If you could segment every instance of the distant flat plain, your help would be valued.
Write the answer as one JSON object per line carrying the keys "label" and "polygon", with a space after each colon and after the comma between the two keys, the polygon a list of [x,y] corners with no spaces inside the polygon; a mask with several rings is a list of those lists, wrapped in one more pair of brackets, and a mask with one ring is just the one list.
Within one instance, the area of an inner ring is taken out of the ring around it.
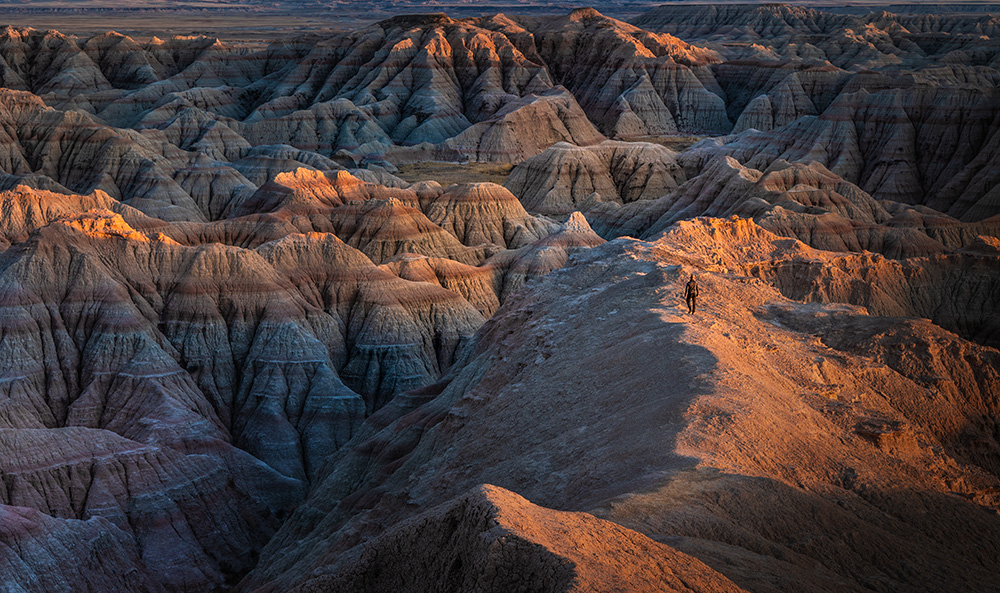
{"label": "distant flat plain", "polygon": [[[266,2],[262,0],[211,0],[197,1],[145,0],[140,4],[124,0],[0,0],[0,25],[25,26],[43,30],[54,29],[67,34],[86,35],[113,30],[133,36],[203,35],[237,41],[273,41],[307,32],[318,33],[351,30],[400,14],[443,12],[454,19],[500,13],[521,15],[565,14],[577,7],[591,6],[608,16],[627,21],[653,7],[665,4],[708,4],[700,0],[673,2],[660,0],[572,2],[542,2],[535,0],[508,0],[504,2],[477,2],[470,0],[451,0],[444,2],[421,2],[414,0],[384,0],[373,2],[349,0],[291,0]],[[1000,3],[976,1],[948,2],[912,2],[898,3],[858,0],[843,2],[793,0],[785,3],[813,7],[836,12],[861,13],[883,9],[898,13],[1000,12]],[[711,4],[736,3],[725,1]]]}

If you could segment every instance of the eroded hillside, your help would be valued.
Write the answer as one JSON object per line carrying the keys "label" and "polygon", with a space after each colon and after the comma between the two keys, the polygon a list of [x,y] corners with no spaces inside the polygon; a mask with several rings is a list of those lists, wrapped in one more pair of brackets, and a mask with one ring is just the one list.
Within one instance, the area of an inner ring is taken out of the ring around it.
{"label": "eroded hillside", "polygon": [[[186,37],[144,39],[110,32],[89,38],[8,26],[0,39],[0,591],[302,592],[339,591],[985,591],[994,585],[1000,554],[1000,161],[1000,54],[993,17],[826,13],[795,6],[658,7],[629,25],[588,8],[557,16],[400,16],[348,33],[305,33],[294,41],[262,43]],[[507,163],[504,184],[404,182],[395,165],[428,161]],[[685,313],[683,285],[694,274],[702,287],[698,314]]]}

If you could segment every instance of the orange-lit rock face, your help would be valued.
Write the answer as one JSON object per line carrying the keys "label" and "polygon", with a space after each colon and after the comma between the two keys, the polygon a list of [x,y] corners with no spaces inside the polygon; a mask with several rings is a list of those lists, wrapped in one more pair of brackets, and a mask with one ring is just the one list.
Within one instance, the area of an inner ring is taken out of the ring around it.
{"label": "orange-lit rock face", "polygon": [[105,210],[92,210],[82,215],[59,219],[55,222],[66,226],[87,236],[94,239],[117,237],[134,241],[145,242],[150,240],[148,236],[138,232],[127,224],[121,215]]}
{"label": "orange-lit rock face", "polygon": [[[863,590],[863,574],[880,573],[894,586],[924,587],[941,573],[949,576],[934,589],[945,591],[960,583],[972,590],[991,586],[997,555],[977,552],[1000,549],[996,468],[997,351],[963,339],[926,321],[879,316],[829,294],[805,304],[735,267],[767,262],[792,274],[806,258],[825,259],[833,269],[839,257],[766,232],[750,221],[712,219],[684,223],[652,243],[625,238],[585,251],[558,270],[515,293],[478,334],[445,385],[391,406],[360,429],[361,446],[338,459],[312,494],[309,512],[296,512],[267,546],[268,558],[245,581],[244,590],[350,590],[351,578],[404,578],[394,559],[415,533],[433,533],[439,520],[460,531],[477,521],[441,518],[429,509],[482,483],[498,484],[547,507],[591,513],[660,541],[712,567],[683,578],[692,590],[727,590],[713,570],[746,590],[807,584],[814,591]],[[575,561],[583,587],[598,590],[605,551],[595,540],[613,542],[622,555],[607,552],[617,580],[641,579],[653,563],[672,573],[696,564],[649,548],[621,567],[635,548],[581,517],[550,517],[558,527],[537,515],[508,519],[501,501],[496,521],[552,553]],[[461,566],[450,575],[472,579],[487,560],[467,565],[474,546],[441,545],[433,563],[414,562],[406,574],[440,578],[433,566]],[[693,272],[702,287],[698,314],[686,314],[681,290]],[[798,276],[797,287],[823,285]],[[884,549],[906,550],[905,555],[883,556]]]}
{"label": "orange-lit rock face", "polygon": [[991,19],[977,16],[838,15],[797,7],[698,7],[657,8],[628,25],[592,10],[557,17],[388,20],[361,30],[305,42],[246,45],[196,37],[141,42],[112,32],[89,38],[7,27],[0,52],[6,64],[0,122],[17,133],[4,139],[0,168],[17,182],[86,194],[99,188],[155,217],[172,220],[214,220],[225,217],[276,174],[300,166],[327,171],[398,158],[520,162],[563,140],[584,147],[612,138],[660,137],[666,134],[741,134],[717,149],[762,172],[778,159],[818,162],[875,197],[928,206],[963,220],[980,220],[996,213],[995,121],[995,62],[990,38],[998,30]]}

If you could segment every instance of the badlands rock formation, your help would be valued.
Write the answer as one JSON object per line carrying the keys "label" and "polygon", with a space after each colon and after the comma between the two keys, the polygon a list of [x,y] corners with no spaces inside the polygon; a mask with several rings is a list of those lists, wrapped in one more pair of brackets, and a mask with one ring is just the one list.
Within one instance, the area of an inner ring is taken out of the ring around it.
{"label": "badlands rock formation", "polygon": [[877,200],[815,161],[805,164],[777,160],[763,171],[744,166],[732,157],[720,155],[713,158],[700,174],[657,200],[632,203],[620,208],[603,204],[594,207],[592,215],[602,232],[608,236],[627,235],[652,237],[679,221],[698,216],[723,216],[738,215],[756,218],[761,225],[775,232],[800,239],[817,248],[838,251],[876,251],[895,258],[941,253],[974,244],[980,235],[996,236],[1000,231],[1000,221],[995,217],[976,223],[964,223],[927,208]]}
{"label": "badlands rock formation", "polygon": [[[446,372],[463,345],[506,296],[505,275],[543,274],[565,262],[566,252],[589,244],[562,238],[567,230],[531,215],[504,188],[488,183],[417,192],[367,184],[345,172],[329,174],[304,169],[276,176],[238,208],[256,204],[261,212],[216,221],[171,223],[145,215],[98,190],[89,196],[70,196],[22,187],[0,194],[6,214],[2,231],[6,244],[0,281],[3,308],[0,353],[4,377],[0,424],[0,504],[14,526],[3,532],[4,563],[14,583],[37,583],[37,590],[72,590],[74,579],[108,580],[110,590],[207,591],[229,587],[255,564],[258,552],[291,509],[300,503],[327,457],[348,442],[366,416],[386,405],[400,392],[430,384]],[[49,561],[64,551],[101,555],[108,562],[66,568]],[[542,243],[553,232],[561,257],[545,254]],[[402,263],[426,259],[427,278]],[[510,252],[512,258],[477,267],[487,256]],[[421,206],[446,227],[430,222]]]}
{"label": "badlands rock formation", "polygon": [[[629,25],[587,8],[556,16],[398,16],[355,31],[310,33],[282,42],[233,42],[199,37],[133,38],[113,32],[82,37],[10,26],[0,33],[0,590],[21,593],[88,590],[181,593],[300,591],[871,591],[986,591],[1000,572],[1000,399],[1000,149],[998,27],[989,17],[834,13],[778,5],[716,6],[658,7]],[[413,161],[469,172],[469,183],[407,182]],[[475,161],[512,165],[505,185],[475,182]],[[684,315],[679,295],[692,272],[703,286],[698,315]]]}
{"label": "badlands rock formation", "polygon": [[740,134],[716,148],[759,170],[776,159],[818,162],[878,198],[928,206],[964,220],[980,220],[997,213],[995,125],[998,47],[995,27],[981,17],[901,17],[884,12],[860,18],[778,5],[740,6],[674,6],[654,9],[629,25],[584,8],[560,17],[486,17],[456,20],[443,15],[392,18],[355,32],[267,45],[192,38],[140,42],[114,32],[83,39],[48,31],[8,28],[0,34],[0,56],[5,64],[0,119],[15,134],[4,140],[0,168],[11,177],[0,186],[24,185],[85,195],[97,188],[159,219],[204,221],[220,219],[278,173],[302,166],[328,172],[342,168],[377,167],[423,159],[520,162],[561,141],[587,147],[610,137],[627,139],[676,133]]}
{"label": "badlands rock formation", "polygon": [[[720,592],[743,591],[697,560],[635,532],[584,513],[565,513],[537,507],[514,493],[486,484],[448,503],[404,523],[371,541],[361,555],[330,571],[332,575],[318,575],[292,590],[302,593],[407,590],[479,591],[500,593],[532,590],[604,593],[616,591],[655,592],[669,590]],[[428,571],[412,572],[410,561],[429,567]],[[628,571],[619,570],[621,561],[632,565]]]}
{"label": "badlands rock formation", "polygon": [[665,147],[648,143],[607,141],[593,147],[580,147],[564,143],[555,144],[536,156],[525,160],[513,169],[505,184],[532,211],[558,215],[564,215],[583,206],[603,202],[619,204],[658,198],[685,181],[685,173],[676,160],[676,154]]}
{"label": "badlands rock formation", "polygon": [[761,171],[776,159],[816,161],[878,198],[925,205],[967,221],[980,220],[997,213],[995,191],[1000,167],[996,145],[997,69],[1000,46],[988,17],[961,14],[942,17],[902,17],[882,12],[860,18],[780,5],[666,6],[651,10],[634,22],[642,27],[665,32],[718,50],[725,61],[713,70],[737,136],[719,141],[725,148],[704,147],[711,154],[723,152]]}
{"label": "badlands rock formation", "polygon": [[[466,560],[481,548],[449,541],[426,563],[408,552],[406,533],[433,535],[444,514],[463,539],[475,523],[461,501],[433,508],[487,482],[520,493],[535,504],[603,517],[691,555],[746,590],[862,591],[874,584],[891,590],[974,591],[992,588],[1000,545],[997,496],[997,351],[963,339],[924,320],[883,317],[847,303],[802,303],[744,272],[760,265],[794,270],[809,259],[834,267],[837,256],[770,234],[748,221],[698,220],[650,243],[621,239],[593,249],[512,297],[478,334],[457,365],[438,386],[394,402],[360,428],[353,447],[340,450],[324,470],[324,478],[263,551],[262,562],[240,586],[243,591],[333,590],[374,577],[476,582],[478,570],[497,570],[488,558],[470,566]],[[595,529],[564,519],[571,550],[550,539],[537,548],[569,559],[586,552]],[[682,313],[681,287],[693,271],[702,279],[703,310],[696,317]],[[702,572],[686,581],[689,590],[724,589],[713,573]],[[674,555],[664,560],[670,572],[697,565]],[[799,285],[819,288],[823,281],[798,277]],[[548,521],[540,517],[529,520],[541,530]]]}

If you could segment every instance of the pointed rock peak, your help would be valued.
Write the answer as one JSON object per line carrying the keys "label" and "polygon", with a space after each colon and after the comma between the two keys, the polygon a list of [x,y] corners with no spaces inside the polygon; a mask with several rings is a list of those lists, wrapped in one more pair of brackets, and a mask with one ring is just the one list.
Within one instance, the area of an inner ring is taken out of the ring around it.
{"label": "pointed rock peak", "polygon": [[516,21],[504,13],[500,12],[492,16],[484,17],[481,22],[517,28],[521,28],[521,25]]}
{"label": "pointed rock peak", "polygon": [[406,189],[417,192],[426,191],[437,191],[443,189],[439,182],[431,180],[424,180],[415,182],[407,187]]}
{"label": "pointed rock peak", "polygon": [[47,40],[56,39],[62,40],[67,38],[68,36],[55,29],[49,29],[44,32],[43,39]]}
{"label": "pointed rock peak", "polygon": [[336,187],[347,187],[360,185],[364,184],[364,181],[345,170],[338,170],[330,178],[331,183]]}
{"label": "pointed rock peak", "polygon": [[64,226],[94,238],[121,237],[137,241],[148,242],[149,238],[133,228],[123,219],[121,215],[105,209],[95,209],[81,214],[63,218],[53,223]]}
{"label": "pointed rock peak", "polygon": [[970,245],[962,249],[962,252],[979,255],[983,255],[995,257],[1000,256],[1000,238],[989,236],[979,235]]}
{"label": "pointed rock peak", "polygon": [[151,46],[157,46],[162,45],[166,42],[165,41],[156,36],[154,36],[149,40],[148,44]]}
{"label": "pointed rock peak", "polygon": [[362,182],[345,171],[338,171],[333,175],[329,176],[321,171],[312,168],[300,167],[294,170],[277,174],[274,178],[275,183],[294,189],[319,185],[328,186],[343,186],[360,184]]}
{"label": "pointed rock peak", "polygon": [[796,185],[806,185],[818,187],[825,183],[835,183],[845,181],[830,171],[823,165],[815,160],[808,163],[799,162],[791,163],[780,158],[772,164],[761,177],[757,183],[762,188],[771,191],[785,191]]}
{"label": "pointed rock peak", "polygon": [[306,261],[324,261],[326,266],[333,266],[343,270],[354,268],[371,266],[371,262],[364,254],[349,246],[333,233],[310,232],[302,234],[293,234],[261,244],[256,248],[256,252],[274,265],[285,268],[299,268]]}
{"label": "pointed rock peak", "polygon": [[181,244],[176,241],[172,238],[168,236],[161,232],[158,232],[153,236],[151,240],[162,243],[167,243],[165,244],[180,246]]}
{"label": "pointed rock peak", "polygon": [[478,182],[474,183],[464,183],[451,185],[444,193],[441,198],[451,200],[474,201],[480,202],[485,201],[517,201],[517,198],[508,190],[503,186],[490,182]]}
{"label": "pointed rock peak", "polygon": [[402,201],[395,197],[389,197],[388,199],[384,200],[377,201],[379,208],[386,208],[395,210],[404,208],[407,206]]}
{"label": "pointed rock peak", "polygon": [[5,37],[24,37],[35,31],[34,29],[27,27],[23,28],[6,25],[0,31],[0,36]]}
{"label": "pointed rock peak", "polygon": [[592,7],[581,7],[570,12],[569,17],[571,21],[579,21],[605,18],[604,15]]}
{"label": "pointed rock peak", "polygon": [[578,211],[574,211],[563,224],[561,230],[562,232],[585,233],[594,233],[594,232],[583,214]]}
{"label": "pointed rock peak", "polygon": [[698,218],[680,221],[670,228],[656,242],[664,241],[677,245],[682,245],[692,252],[716,255],[709,255],[713,260],[730,266],[734,265],[736,254],[744,261],[759,261],[812,255],[817,252],[798,240],[781,237],[763,228],[751,219],[733,216],[728,218]]}
{"label": "pointed rock peak", "polygon": [[313,244],[331,244],[337,246],[345,245],[341,239],[332,233],[309,232],[300,234],[290,234],[276,240],[263,244],[257,248],[259,252],[268,249],[290,248],[292,249]]}
{"label": "pointed rock peak", "polygon": [[743,165],[736,159],[728,155],[720,158],[713,159],[708,168],[716,175],[729,175],[736,174],[745,179],[752,182],[756,182],[764,175],[756,169],[750,168]]}
{"label": "pointed rock peak", "polygon": [[33,93],[26,91],[19,91],[8,89],[0,89],[0,111],[7,111],[29,107],[34,107],[40,109],[46,109],[47,107],[43,100]]}
{"label": "pointed rock peak", "polygon": [[108,41],[129,40],[133,40],[128,36],[113,30],[109,30],[109,31],[95,35],[92,39],[94,40],[101,41],[110,40]]}
{"label": "pointed rock peak", "polygon": [[559,229],[553,234],[540,240],[536,245],[545,246],[557,246],[566,249],[582,247],[595,247],[607,242],[594,232],[582,213],[577,211],[572,213]]}

